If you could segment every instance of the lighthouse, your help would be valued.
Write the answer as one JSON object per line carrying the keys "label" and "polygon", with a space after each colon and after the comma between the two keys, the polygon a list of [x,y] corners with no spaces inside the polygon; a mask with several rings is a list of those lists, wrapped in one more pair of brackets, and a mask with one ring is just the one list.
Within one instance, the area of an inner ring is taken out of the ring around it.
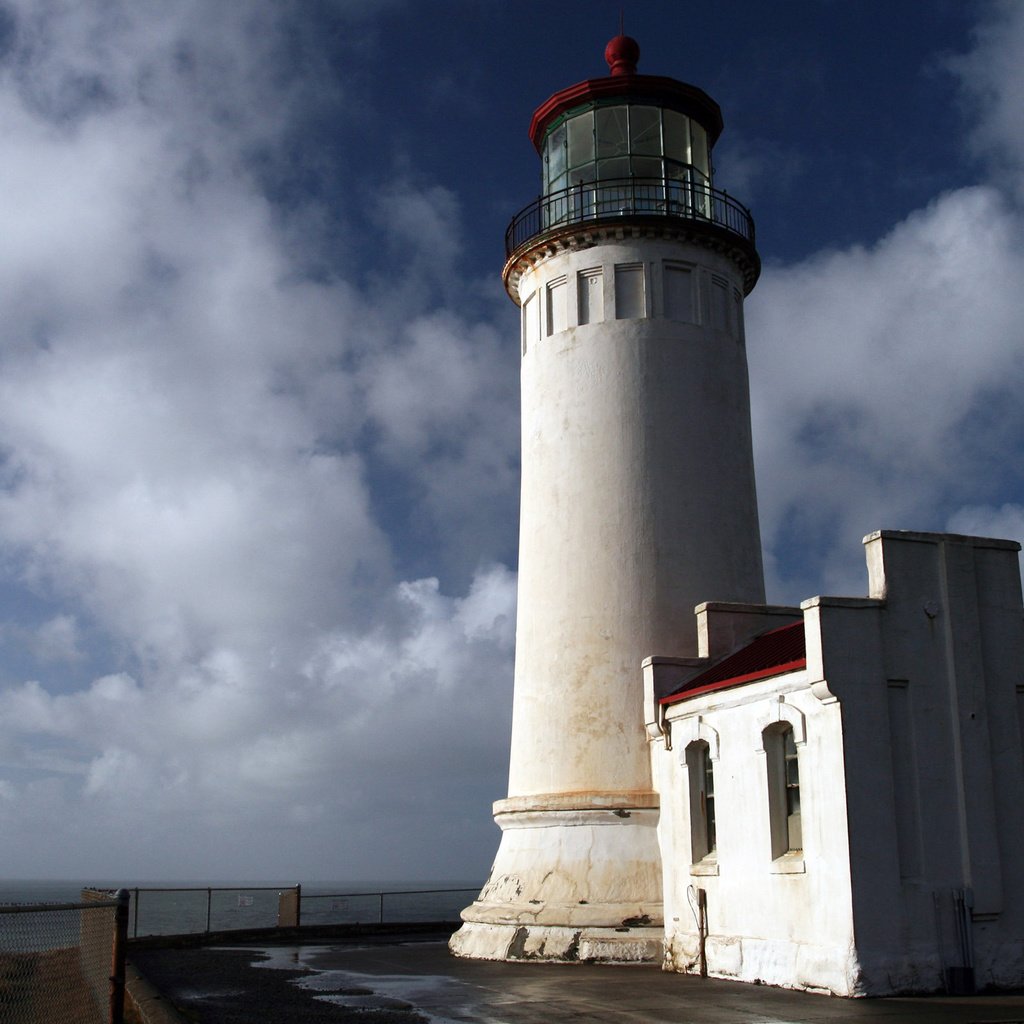
{"label": "lighthouse", "polygon": [[720,108],[703,90],[667,77],[639,74],[637,42],[620,34],[605,49],[609,75],[577,83],[552,95],[533,115],[529,134],[541,160],[541,195],[513,218],[506,236],[505,288],[521,312],[522,477],[516,654],[509,792],[493,808],[502,836],[491,874],[450,945],[457,955],[490,959],[643,960],[660,959],[664,936],[662,867],[658,839],[659,806],[644,723],[642,661],[651,654],[689,659],[698,653],[693,607],[703,601],[763,603],[764,589],[753,463],[743,305],[761,270],[750,213],[713,181],[713,148],[723,128]]}

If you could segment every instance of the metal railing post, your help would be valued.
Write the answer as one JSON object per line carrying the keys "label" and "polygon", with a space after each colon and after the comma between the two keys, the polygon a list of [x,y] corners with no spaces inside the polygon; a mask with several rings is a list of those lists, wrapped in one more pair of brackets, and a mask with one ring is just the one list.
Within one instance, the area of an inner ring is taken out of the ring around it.
{"label": "metal railing post", "polygon": [[209,933],[211,929],[211,917],[212,895],[212,887],[207,887],[207,904],[206,927],[206,933]]}
{"label": "metal railing post", "polygon": [[295,886],[295,926],[298,927],[301,925],[301,884],[297,883]]}
{"label": "metal railing post", "polygon": [[134,890],[133,905],[133,937],[138,938],[138,924],[139,902],[139,889],[137,886]]}
{"label": "metal railing post", "polygon": [[384,918],[384,891],[379,894],[379,923],[383,924]]}
{"label": "metal railing post", "polygon": [[116,892],[117,905],[114,914],[114,927],[112,944],[109,1001],[109,1024],[123,1024],[124,1019],[125,974],[125,962],[129,909],[129,891],[122,888]]}

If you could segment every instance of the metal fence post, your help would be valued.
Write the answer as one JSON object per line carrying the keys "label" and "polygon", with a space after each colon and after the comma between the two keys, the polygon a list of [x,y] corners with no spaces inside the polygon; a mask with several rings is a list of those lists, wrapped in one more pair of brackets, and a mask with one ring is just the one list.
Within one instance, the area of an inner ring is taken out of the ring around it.
{"label": "metal fence post", "polygon": [[384,894],[382,891],[379,895],[379,923],[383,924],[384,918]]}
{"label": "metal fence post", "polygon": [[129,909],[129,892],[122,888],[116,892],[117,905],[114,914],[114,925],[112,947],[109,1004],[109,1024],[124,1024],[125,964]]}
{"label": "metal fence post", "polygon": [[139,889],[137,886],[134,890],[133,921],[133,937],[138,937],[138,924],[139,902]]}
{"label": "metal fence post", "polygon": [[207,887],[207,904],[206,927],[206,933],[209,933],[211,929],[211,917],[212,895],[212,887]]}
{"label": "metal fence post", "polygon": [[298,927],[301,925],[301,884],[297,883],[295,886],[295,926]]}

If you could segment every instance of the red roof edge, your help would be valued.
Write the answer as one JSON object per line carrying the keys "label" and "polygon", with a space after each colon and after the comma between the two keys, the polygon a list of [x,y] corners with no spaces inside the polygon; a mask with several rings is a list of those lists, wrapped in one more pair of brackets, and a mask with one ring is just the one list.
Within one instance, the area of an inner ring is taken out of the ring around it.
{"label": "red roof edge", "polygon": [[666,76],[657,76],[628,74],[586,80],[555,93],[534,111],[530,127],[530,138],[539,153],[547,128],[561,113],[592,100],[620,96],[624,99],[650,100],[657,104],[691,116],[707,130],[709,148],[715,144],[723,129],[721,110],[717,103],[703,90]]}
{"label": "red roof edge", "polygon": [[754,681],[788,673],[806,668],[806,657],[794,661],[770,668],[710,683],[661,698],[660,703],[666,705],[676,703],[704,693],[725,689]]}
{"label": "red roof edge", "polygon": [[666,705],[677,703],[703,693],[724,689],[806,668],[806,653],[803,619],[783,626],[774,628],[760,635],[694,677],[673,693],[661,698],[659,704]]}

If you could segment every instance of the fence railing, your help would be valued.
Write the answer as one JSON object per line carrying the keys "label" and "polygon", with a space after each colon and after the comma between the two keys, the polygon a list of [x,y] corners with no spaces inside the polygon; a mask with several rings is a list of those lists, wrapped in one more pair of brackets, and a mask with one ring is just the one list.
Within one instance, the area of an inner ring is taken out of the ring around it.
{"label": "fence railing", "polygon": [[407,890],[347,892],[333,893],[301,892],[301,921],[303,925],[350,924],[398,924],[434,921],[457,920],[460,912],[480,891],[480,885],[472,888],[456,888],[425,890]]}
{"label": "fence railing", "polygon": [[[279,923],[278,917],[282,886],[257,886],[235,887],[208,886],[204,887],[135,887],[130,890],[132,899],[131,926],[132,937],[161,935],[203,933],[273,927]],[[283,891],[298,890],[298,886]]]}
{"label": "fence railing", "polygon": [[514,216],[507,230],[505,238],[506,258],[534,238],[565,226],[630,217],[661,217],[707,224],[722,229],[753,248],[755,243],[754,221],[748,209],[724,191],[712,187],[703,182],[666,178],[630,178],[580,183],[539,197]]}
{"label": "fence railing", "polygon": [[318,891],[315,887],[297,885],[289,887],[268,886],[234,887],[137,887],[132,889],[131,932],[133,938],[287,927],[415,923],[458,919],[460,910],[477,895],[480,887],[430,889]]}
{"label": "fence railing", "polygon": [[128,916],[128,893],[122,889],[118,893],[83,891],[83,901],[77,903],[0,905],[0,1024],[122,1024],[124,1018],[125,952]]}

